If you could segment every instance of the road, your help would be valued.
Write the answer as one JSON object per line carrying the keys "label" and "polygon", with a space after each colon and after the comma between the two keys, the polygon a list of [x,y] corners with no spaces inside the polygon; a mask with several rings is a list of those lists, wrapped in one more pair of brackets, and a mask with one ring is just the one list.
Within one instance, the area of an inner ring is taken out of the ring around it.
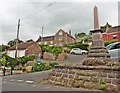
{"label": "road", "polygon": [[67,54],[67,59],[65,61],[59,62],[62,64],[82,64],[82,60],[86,58],[88,56],[84,55],[77,55],[71,54]]}
{"label": "road", "polygon": [[[68,88],[55,86],[40,84],[42,83],[37,83],[40,81],[44,78],[48,76],[47,75],[53,70],[48,70],[50,71],[45,71],[32,73],[24,74],[10,76],[6,76],[2,78],[2,90],[5,91],[87,91],[85,92],[89,91],[81,88]],[[69,58],[65,61],[61,62],[63,64],[68,63],[66,64],[71,63],[80,63],[83,58],[85,58],[85,54],[84,56],[82,55],[68,55]]]}

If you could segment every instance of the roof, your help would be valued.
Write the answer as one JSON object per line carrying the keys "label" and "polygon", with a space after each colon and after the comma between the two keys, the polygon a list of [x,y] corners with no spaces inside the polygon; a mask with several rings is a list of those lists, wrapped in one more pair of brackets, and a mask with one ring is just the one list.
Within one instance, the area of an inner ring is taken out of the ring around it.
{"label": "roof", "polygon": [[[54,40],[54,36],[46,36],[48,37],[43,37],[43,41],[53,41]],[[40,36],[36,42],[41,42],[42,41],[42,37]]]}
{"label": "roof", "polygon": [[[22,50],[26,49],[34,43],[30,43],[26,42],[27,43],[19,43],[18,46],[18,50]],[[13,46],[8,49],[9,50],[15,50],[16,49],[16,45]]]}
{"label": "roof", "polygon": [[120,31],[120,26],[113,26],[115,27],[111,27],[105,32],[109,33],[116,32]]}
{"label": "roof", "polygon": [[75,41],[75,38],[71,35],[67,33],[69,32],[65,32],[65,31],[61,29],[58,31],[62,31],[66,33],[68,37],[69,36],[71,39],[72,37]]}

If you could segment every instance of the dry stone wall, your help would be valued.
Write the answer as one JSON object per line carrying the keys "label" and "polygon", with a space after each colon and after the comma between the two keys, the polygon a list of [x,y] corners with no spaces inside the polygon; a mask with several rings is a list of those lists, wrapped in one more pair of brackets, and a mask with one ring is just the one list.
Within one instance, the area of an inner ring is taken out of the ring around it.
{"label": "dry stone wall", "polygon": [[118,91],[120,86],[120,67],[118,66],[111,67],[107,66],[82,66],[75,64],[77,65],[62,65],[56,66],[56,68],[52,71],[47,78],[47,83],[54,85],[58,85],[63,86],[72,87],[81,88],[79,87],[90,89],[96,89],[105,90],[114,91]]}

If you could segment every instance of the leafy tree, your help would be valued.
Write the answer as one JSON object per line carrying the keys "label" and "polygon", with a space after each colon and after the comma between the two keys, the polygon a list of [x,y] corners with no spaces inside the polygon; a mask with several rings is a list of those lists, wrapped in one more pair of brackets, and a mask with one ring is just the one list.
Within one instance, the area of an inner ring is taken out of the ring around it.
{"label": "leafy tree", "polygon": [[101,32],[106,32],[106,26],[102,26],[99,28],[103,31]]}
{"label": "leafy tree", "polygon": [[4,44],[0,45],[0,52],[2,52],[9,48],[9,46],[7,45],[2,45]]}
{"label": "leafy tree", "polygon": [[36,42],[32,39],[28,40],[25,42]]}
{"label": "leafy tree", "polygon": [[7,61],[6,62],[6,57],[4,55],[1,60],[3,66],[5,66]]}
{"label": "leafy tree", "polygon": [[[12,40],[7,43],[10,47],[16,44],[16,41],[17,39],[13,39],[15,40]],[[23,41],[18,39],[18,41],[18,43],[24,42]]]}
{"label": "leafy tree", "polygon": [[86,36],[86,33],[82,32],[74,35],[76,36],[74,37],[81,38],[82,38]]}

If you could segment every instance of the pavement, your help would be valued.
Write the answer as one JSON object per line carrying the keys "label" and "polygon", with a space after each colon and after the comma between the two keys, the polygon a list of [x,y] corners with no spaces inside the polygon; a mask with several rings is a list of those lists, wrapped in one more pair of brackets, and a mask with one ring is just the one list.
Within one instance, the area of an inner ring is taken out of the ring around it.
{"label": "pavement", "polygon": [[[40,81],[44,79],[52,70],[47,70],[49,71],[44,71],[32,73],[21,74],[9,76],[0,77],[2,78],[2,91],[85,91],[85,93],[88,91],[90,92],[90,90],[88,90],[80,88],[70,88],[57,86],[45,85],[41,83],[37,83]],[[63,64],[75,63],[79,63],[87,56],[83,55],[72,55],[68,54],[68,56],[67,60],[60,62]]]}

